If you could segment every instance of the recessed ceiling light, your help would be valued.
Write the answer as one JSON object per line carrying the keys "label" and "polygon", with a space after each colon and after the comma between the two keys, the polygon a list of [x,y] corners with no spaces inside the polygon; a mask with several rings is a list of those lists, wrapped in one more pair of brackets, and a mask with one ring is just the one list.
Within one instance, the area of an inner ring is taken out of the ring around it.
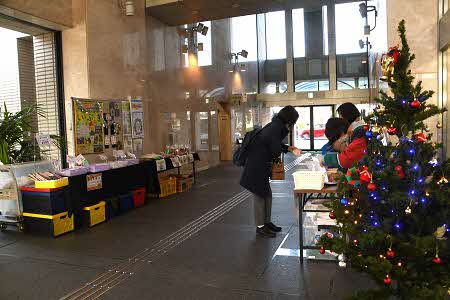
{"label": "recessed ceiling light", "polygon": [[200,12],[197,10],[193,10],[192,13],[192,15],[196,15]]}
{"label": "recessed ceiling light", "polygon": [[238,3],[234,3],[233,5],[232,3],[232,8],[239,8],[240,6],[240,4]]}

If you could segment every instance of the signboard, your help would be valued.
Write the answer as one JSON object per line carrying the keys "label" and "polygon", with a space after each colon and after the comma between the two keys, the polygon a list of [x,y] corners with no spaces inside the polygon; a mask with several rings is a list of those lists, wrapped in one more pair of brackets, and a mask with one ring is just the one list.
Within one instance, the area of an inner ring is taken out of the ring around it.
{"label": "signboard", "polygon": [[104,150],[103,110],[103,104],[97,101],[83,100],[74,98],[75,128],[75,138],[76,154],[83,154],[102,153]]}
{"label": "signboard", "polygon": [[51,145],[51,139],[49,134],[38,134],[37,136],[36,134],[36,139],[39,146],[40,147],[45,147],[43,146],[50,147]]}
{"label": "signboard", "polygon": [[95,190],[102,189],[102,173],[97,173],[95,174],[90,174],[86,175],[87,183],[87,191],[91,191]]}
{"label": "signboard", "polygon": [[130,105],[131,116],[132,128],[132,137],[135,138],[143,138],[144,136],[144,127],[143,108],[143,104],[141,100],[131,100]]}

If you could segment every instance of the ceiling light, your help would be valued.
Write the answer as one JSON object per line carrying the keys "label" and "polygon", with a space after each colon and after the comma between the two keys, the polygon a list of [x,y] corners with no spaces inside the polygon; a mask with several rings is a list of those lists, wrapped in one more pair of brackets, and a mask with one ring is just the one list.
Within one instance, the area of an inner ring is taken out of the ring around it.
{"label": "ceiling light", "polygon": [[201,31],[201,34],[205,36],[207,35],[209,28],[206,26],[205,25]]}
{"label": "ceiling light", "polygon": [[193,10],[192,13],[192,15],[196,15],[200,12],[197,10]]}
{"label": "ceiling light", "polygon": [[240,4],[238,3],[234,3],[233,5],[232,3],[232,8],[239,8],[240,6]]}

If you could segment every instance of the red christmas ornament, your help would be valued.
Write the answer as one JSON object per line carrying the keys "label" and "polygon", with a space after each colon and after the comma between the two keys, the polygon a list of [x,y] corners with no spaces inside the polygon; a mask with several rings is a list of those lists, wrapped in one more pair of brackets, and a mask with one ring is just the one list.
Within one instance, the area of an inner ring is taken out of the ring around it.
{"label": "red christmas ornament", "polygon": [[369,192],[371,192],[375,191],[377,187],[376,184],[375,184],[372,182],[368,184],[367,188]]}
{"label": "red christmas ornament", "polygon": [[324,254],[325,252],[325,250],[322,246],[319,251],[321,253],[319,254]]}
{"label": "red christmas ornament", "polygon": [[389,127],[387,130],[388,134],[391,135],[395,135],[397,131],[398,130],[394,127]]}
{"label": "red christmas ornament", "polygon": [[372,177],[372,176],[369,171],[368,171],[366,167],[365,167],[363,171],[361,171],[360,176],[360,182],[363,183],[369,183],[371,181]]}
{"label": "red christmas ornament", "polygon": [[392,281],[389,275],[385,275],[387,276],[384,278],[384,283],[388,285],[391,284]]}
{"label": "red christmas ornament", "polygon": [[367,124],[363,126],[364,130],[367,131],[369,130],[369,124],[368,126]]}
{"label": "red christmas ornament", "polygon": [[410,106],[411,104],[411,107],[415,108],[419,108],[421,104],[417,99],[415,100],[412,102],[411,102]]}
{"label": "red christmas ornament", "polygon": [[426,142],[427,140],[426,135],[425,137],[424,133],[421,132],[421,133],[416,134],[415,136],[418,142]]}
{"label": "red christmas ornament", "polygon": [[440,257],[436,256],[433,260],[432,259],[433,263],[437,264],[441,264],[441,262],[442,262]]}
{"label": "red christmas ornament", "polygon": [[396,171],[399,178],[402,179],[405,177],[405,174],[403,170],[402,166],[398,165],[395,167],[395,171]]}
{"label": "red christmas ornament", "polygon": [[395,254],[395,253],[390,247],[386,253],[386,257],[390,259],[394,258]]}
{"label": "red christmas ornament", "polygon": [[337,217],[335,216],[333,211],[332,210],[329,214],[329,218],[331,219],[335,219]]}

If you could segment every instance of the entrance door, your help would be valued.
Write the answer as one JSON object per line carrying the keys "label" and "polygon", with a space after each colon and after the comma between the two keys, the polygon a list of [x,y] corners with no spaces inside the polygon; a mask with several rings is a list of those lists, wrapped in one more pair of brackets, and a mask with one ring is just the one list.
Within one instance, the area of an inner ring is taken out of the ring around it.
{"label": "entrance door", "polygon": [[303,150],[320,150],[328,141],[325,135],[325,124],[329,118],[333,117],[333,105],[327,105],[325,106],[313,106],[295,107],[299,114],[299,118],[292,133],[292,138],[294,146]]}

